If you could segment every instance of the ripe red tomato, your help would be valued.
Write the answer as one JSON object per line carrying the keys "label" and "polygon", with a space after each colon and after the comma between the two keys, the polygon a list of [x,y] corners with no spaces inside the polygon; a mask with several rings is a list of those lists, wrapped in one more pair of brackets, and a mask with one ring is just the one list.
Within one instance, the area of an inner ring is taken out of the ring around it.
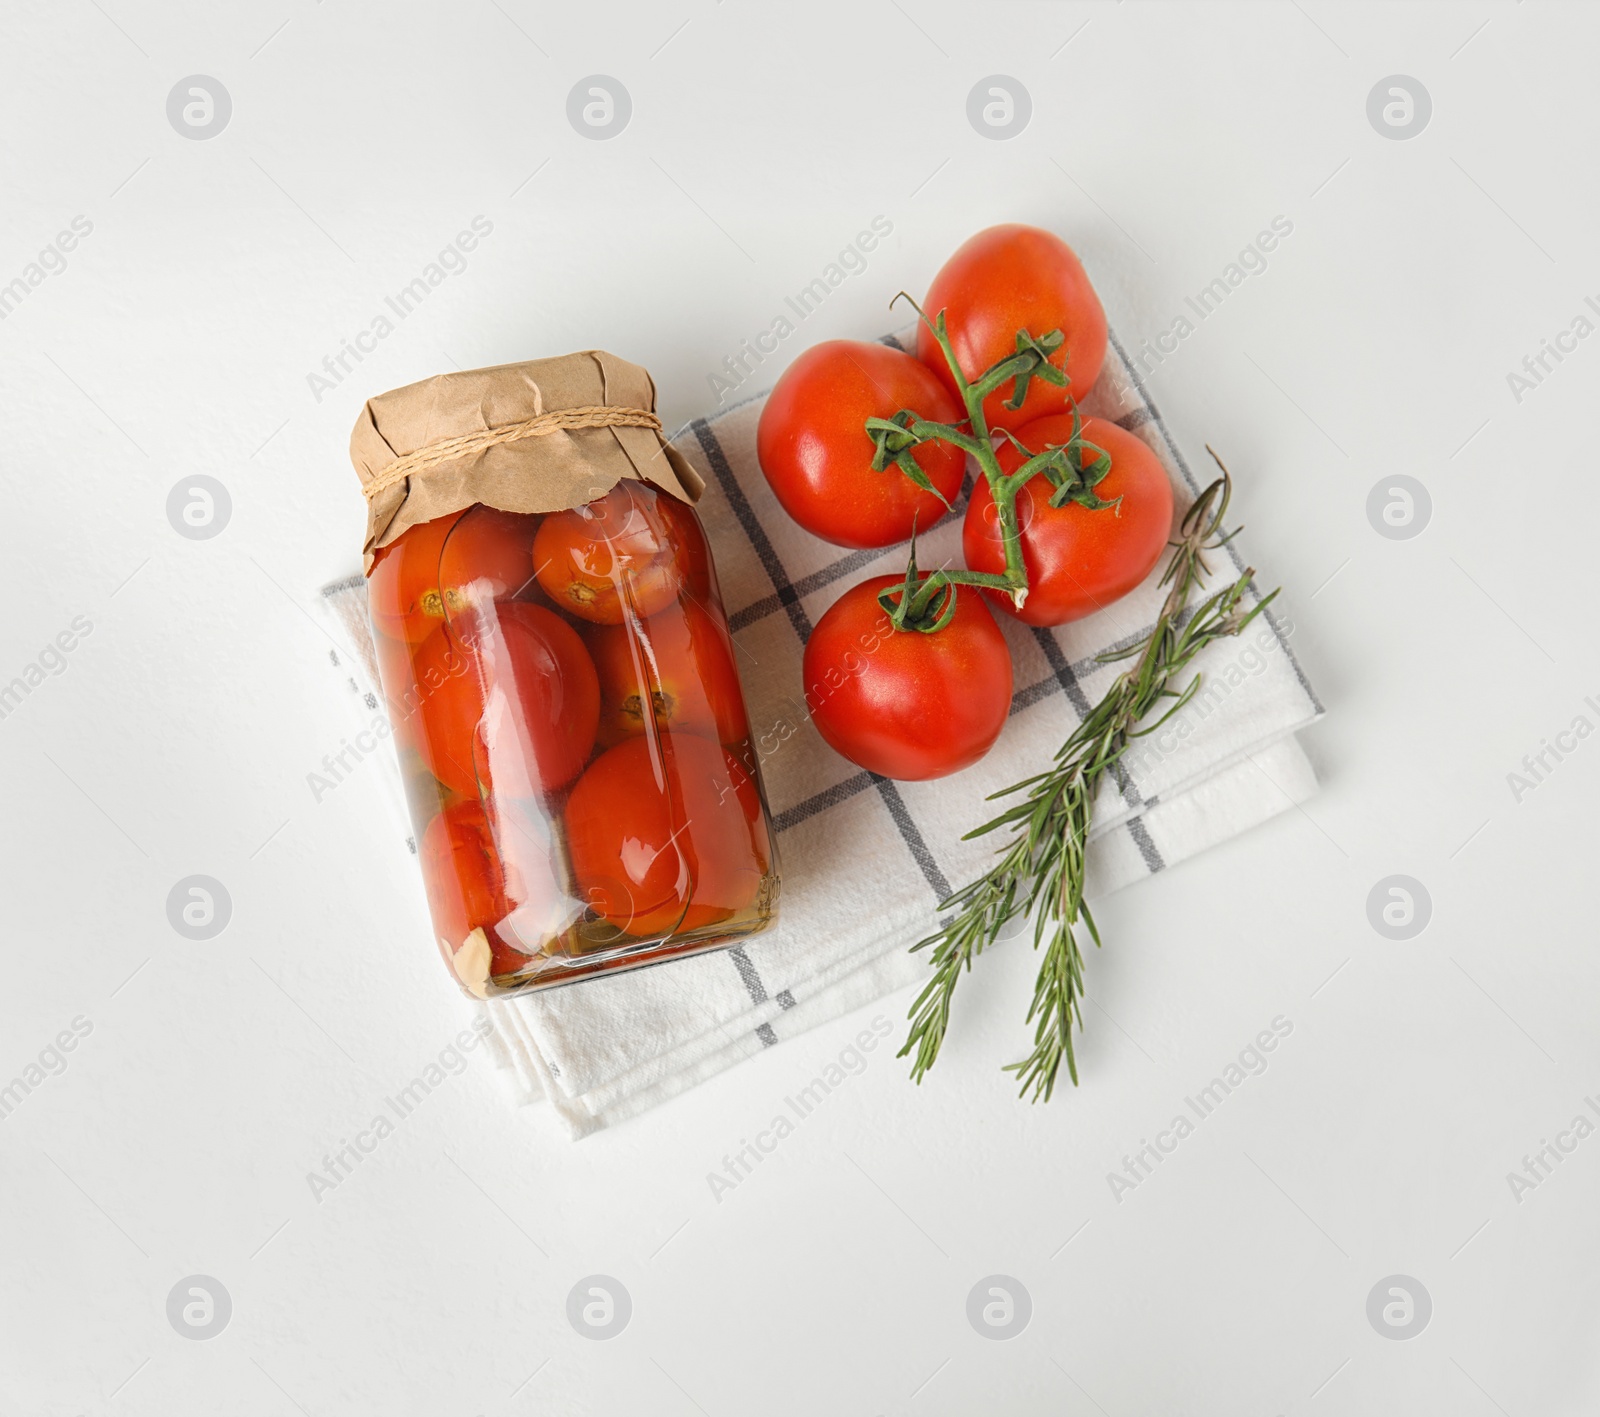
{"label": "ripe red tomato", "polygon": [[385,635],[411,643],[419,643],[443,622],[445,610],[439,586],[439,563],[445,538],[463,513],[457,512],[408,529],[397,541],[377,550],[369,580],[369,606],[375,629]]}
{"label": "ripe red tomato", "polygon": [[[1011,224],[987,228],[964,243],[936,274],[922,307],[930,321],[943,309],[951,343],[964,376],[970,381],[1015,351],[1016,334],[1023,328],[1038,338],[1060,328],[1066,341],[1049,362],[1067,370],[1070,382],[1064,389],[1033,378],[1020,410],[1002,407],[1015,394],[1009,381],[984,401],[984,413],[991,429],[1015,429],[1037,418],[1066,409],[1068,397],[1082,401],[1098,378],[1107,347],[1107,324],[1103,308],[1079,260],[1069,246],[1053,233],[1027,225]],[[919,324],[917,352],[954,394],[956,383],[940,346],[926,327]]]}
{"label": "ripe red tomato", "polygon": [[[954,423],[965,417],[962,409],[925,364],[896,349],[873,343],[832,339],[805,350],[781,376],[763,408],[757,431],[758,461],[777,499],[800,526],[835,544],[854,548],[887,547],[935,524],[949,509],[939,497],[917,487],[895,465],[873,471],[874,444],[863,423],[870,417],[890,418],[902,409],[912,409],[931,421]],[[954,503],[964,475],[965,453],[946,444],[929,442],[912,453],[917,464],[948,501]]]}
{"label": "ripe red tomato", "polygon": [[522,796],[560,789],[575,778],[594,747],[599,718],[599,683],[593,663],[577,632],[553,612],[531,603],[500,602],[492,615],[472,621],[478,635],[468,643],[442,625],[412,653],[412,690],[390,706],[396,718],[408,718],[411,738],[428,769],[451,790],[470,799],[491,791],[497,778],[507,793]]}
{"label": "ripe red tomato", "polygon": [[411,682],[397,692],[386,684],[392,717],[434,777],[461,796],[476,799],[479,794],[475,761],[482,756],[477,732],[484,712],[484,689],[472,655],[442,622],[411,652]]}
{"label": "ripe red tomato", "polygon": [[596,626],[587,636],[599,676],[601,700],[599,742],[603,748],[644,732],[652,711],[657,726],[734,744],[748,735],[748,725],[731,643],[723,626],[703,607],[684,599],[636,625]]}
{"label": "ripe red tomato", "polygon": [[[1093,491],[1104,501],[1122,500],[1118,507],[1092,510],[1070,501],[1058,509],[1048,503],[1054,488],[1042,473],[1026,484],[1016,498],[1029,595],[1019,611],[1008,596],[987,591],[991,604],[1033,626],[1053,626],[1077,620],[1107,606],[1138,586],[1157,564],[1171,532],[1173,497],[1170,480],[1158,456],[1137,436],[1104,419],[1088,418],[1082,422],[1082,437],[1110,454],[1111,469]],[[969,569],[997,574],[1004,571],[1004,547],[987,481],[974,488],[963,526],[963,553]],[[1017,438],[1034,454],[1071,439],[1073,418],[1066,414],[1043,418],[1016,431]],[[1002,469],[1009,473],[1021,465],[1024,457],[1008,442],[996,451]]]}
{"label": "ripe red tomato", "polygon": [[599,723],[600,699],[598,677],[592,660],[578,633],[557,614],[534,604],[513,603],[499,605],[494,629],[480,636],[472,646],[482,682],[488,686],[487,702],[476,739],[478,776],[487,792],[493,782],[504,795],[529,796],[562,788],[578,776],[594,747]]}
{"label": "ripe red tomato", "polygon": [[686,595],[703,605],[713,596],[715,583],[707,538],[693,509],[669,494],[662,493],[656,500],[656,509],[666,523],[673,555],[677,562]]}
{"label": "ripe red tomato", "polygon": [[603,497],[577,508],[545,516],[532,546],[532,562],[540,585],[558,607],[582,619],[603,624],[621,624],[627,607],[640,617],[650,615],[676,599],[686,574],[674,553],[673,534],[656,504],[668,496],[640,481],[624,477]]}
{"label": "ripe red tomato", "polygon": [[491,974],[510,973],[526,965],[528,956],[501,938],[495,927],[510,913],[505,880],[487,814],[477,801],[457,801],[432,818],[422,837],[418,851],[435,929],[453,957],[473,929],[483,928],[491,948]]}
{"label": "ripe red tomato", "polygon": [[665,733],[654,743],[644,737],[631,737],[596,758],[570,794],[565,816],[570,855],[579,893],[597,914],[627,933],[643,938],[697,929],[729,919],[753,904],[770,863],[770,850],[753,781],[718,744],[686,733]]}
{"label": "ripe red tomato", "polygon": [[538,518],[479,505],[409,529],[394,543],[378,551],[369,583],[369,601],[375,628],[383,634],[415,644],[423,641],[440,623],[483,610],[494,601],[514,596],[532,583],[530,555]]}
{"label": "ripe red tomato", "polygon": [[494,601],[512,598],[531,591],[535,584],[531,566],[531,549],[541,519],[534,515],[508,512],[481,504],[468,509],[445,537],[439,567],[439,581],[447,613],[453,617],[471,609],[481,609]]}
{"label": "ripe red tomato", "polygon": [[935,779],[971,765],[991,748],[1005,725],[1012,698],[1012,664],[1005,638],[978,594],[962,587],[951,623],[934,633],[894,630],[877,597],[882,590],[903,584],[902,576],[881,576],[864,581],[846,592],[818,621],[804,649],[803,672],[808,707],[824,740],[849,760],[882,776],[903,780]]}

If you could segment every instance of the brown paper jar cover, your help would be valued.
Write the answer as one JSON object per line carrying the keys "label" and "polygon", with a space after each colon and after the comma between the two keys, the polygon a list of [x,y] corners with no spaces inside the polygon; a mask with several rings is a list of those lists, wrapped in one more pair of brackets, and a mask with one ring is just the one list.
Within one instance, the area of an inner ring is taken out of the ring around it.
{"label": "brown paper jar cover", "polygon": [[[392,543],[409,528],[479,503],[515,513],[544,513],[577,507],[605,494],[623,477],[647,481],[690,504],[698,500],[704,483],[686,459],[655,429],[638,425],[564,429],[478,449],[393,485],[368,500],[368,523],[363,547],[364,569],[370,575],[375,550]],[[499,429],[562,409],[609,406],[655,412],[655,387],[646,369],[603,351],[591,351],[439,375],[368,399],[351,434],[350,457],[364,486],[380,476],[397,459],[443,441]]]}

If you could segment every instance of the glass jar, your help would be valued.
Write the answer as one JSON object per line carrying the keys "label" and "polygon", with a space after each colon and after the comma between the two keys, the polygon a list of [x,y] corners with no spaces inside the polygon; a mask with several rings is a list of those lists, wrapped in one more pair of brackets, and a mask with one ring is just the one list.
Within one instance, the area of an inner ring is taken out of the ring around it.
{"label": "glass jar", "polygon": [[457,979],[476,997],[510,994],[695,953],[739,940],[763,928],[774,917],[778,883],[773,841],[729,631],[703,529],[692,507],[648,482],[626,476],[602,496],[570,509],[530,515],[478,504],[412,526],[375,554],[368,585],[381,682],[393,721],[436,935]]}

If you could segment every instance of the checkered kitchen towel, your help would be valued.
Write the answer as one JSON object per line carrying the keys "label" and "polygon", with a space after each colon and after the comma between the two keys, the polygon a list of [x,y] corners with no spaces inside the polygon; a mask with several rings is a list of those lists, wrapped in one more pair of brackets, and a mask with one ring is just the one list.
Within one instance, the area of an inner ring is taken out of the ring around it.
{"label": "checkered kitchen towel", "polygon": [[[935,924],[937,902],[984,868],[999,839],[964,843],[962,834],[992,813],[985,796],[1039,770],[1123,666],[1100,664],[1096,657],[1144,638],[1162,599],[1154,579],[1101,614],[1054,631],[1031,629],[999,616],[1014,653],[1017,689],[1009,724],[996,748],[980,763],[949,778],[900,784],[861,771],[827,747],[805,717],[801,649],[816,619],[847,586],[872,575],[904,571],[905,548],[844,553],[801,530],[781,510],[759,470],[755,450],[760,398],[691,424],[674,440],[708,482],[699,508],[714,549],[777,830],[783,883],[779,924],[734,949],[487,1005],[503,1063],[522,1102],[547,1102],[575,1136],[635,1115],[759,1051],[925,977],[925,957],[907,952]],[[1270,609],[1241,639],[1218,642],[1199,659],[1207,691],[1159,734],[1142,740],[1117,781],[1103,780],[1088,857],[1091,899],[1158,872],[1305,799],[1316,790],[1314,774],[1294,735],[1322,712],[1287,643],[1290,627]],[[1178,449],[1114,337],[1104,371],[1082,408],[1134,432],[1158,451],[1173,481],[1179,517],[1202,485]],[[363,583],[356,577],[329,587],[323,597],[360,661],[370,664]],[[959,514],[919,538],[919,562],[928,567],[959,560]],[[1216,560],[1215,587],[1238,573],[1239,554],[1234,545]],[[425,921],[418,921],[418,968],[432,968]]]}

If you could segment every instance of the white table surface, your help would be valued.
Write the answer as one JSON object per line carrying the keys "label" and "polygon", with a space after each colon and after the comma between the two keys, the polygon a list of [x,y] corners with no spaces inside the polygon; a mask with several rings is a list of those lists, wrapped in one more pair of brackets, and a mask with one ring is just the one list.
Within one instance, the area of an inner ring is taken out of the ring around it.
{"label": "white table surface", "polygon": [[[1574,1414],[1600,1411],[1600,1139],[1582,1138],[1536,1189],[1506,1179],[1600,1094],[1592,892],[1600,741],[1585,740],[1519,801],[1507,776],[1600,698],[1591,609],[1598,492],[1591,431],[1600,339],[1584,341],[1519,401],[1506,378],[1598,293],[1594,7],[900,3],[585,5],[20,0],[0,20],[0,288],[80,215],[93,230],[0,321],[0,455],[6,491],[0,683],[22,674],[78,616],[90,624],[0,723],[8,981],[0,996],[0,1087],[81,1019],[74,1050],[0,1122],[0,1411],[9,1414],[631,1413]],[[920,291],[958,240],[1000,219],[1048,224],[1080,250],[1124,339],[1154,338],[1277,215],[1293,233],[1152,372],[1151,390],[1180,437],[1229,457],[1250,556],[1283,593],[1297,651],[1330,711],[1307,741],[1326,787],[1309,806],[1105,903],[1077,1089],[1029,1108],[998,1069],[1021,1051],[1030,955],[1010,945],[964,986],[948,1055],[919,1091],[884,1047],[733,1192],[714,1199],[707,1177],[879,1013],[901,1029],[903,995],[773,1050],[639,1120],[575,1145],[507,1100],[481,1052],[327,1195],[307,1182],[466,1021],[430,947],[414,865],[397,851],[375,770],[314,801],[307,778],[350,730],[307,597],[354,562],[363,520],[345,439],[363,397],[442,370],[605,346],[652,369],[669,425],[715,407],[707,377],[877,215],[894,233],[744,387],[754,392],[808,342],[887,329],[895,290]],[[1293,1033],[1132,1192],[1106,1178],[1279,1015]],[[480,214],[493,234],[320,400],[307,379]],[[612,141],[586,141],[565,117],[568,90],[593,73],[621,80],[633,117]],[[214,940],[185,940],[167,922],[168,891],[194,873],[225,883],[233,917]],[[1019,136],[990,142],[965,117],[968,90],[992,73],[1021,81],[1034,109]],[[1033,1317],[1020,1336],[989,1343],[966,1319],[968,1291],[996,1273],[1027,1289]],[[1396,473],[1428,488],[1432,521],[1414,540],[1385,539],[1367,520],[1368,492]],[[211,139],[186,141],[165,116],[171,87],[199,73],[228,89],[232,119]],[[1393,74],[1419,79],[1433,100],[1427,129],[1393,142],[1367,120],[1368,91]],[[165,514],[170,489],[203,473],[226,486],[232,518],[215,538],[180,537]],[[1370,927],[1368,892],[1392,873],[1425,883],[1433,918],[1406,942]],[[568,1291],[598,1273],[632,1296],[627,1329],[597,1343],[567,1322]],[[1367,1319],[1368,1292],[1394,1274],[1432,1298],[1427,1328],[1403,1342]],[[200,1342],[167,1319],[168,1292],[198,1274],[232,1300],[227,1326]]]}

